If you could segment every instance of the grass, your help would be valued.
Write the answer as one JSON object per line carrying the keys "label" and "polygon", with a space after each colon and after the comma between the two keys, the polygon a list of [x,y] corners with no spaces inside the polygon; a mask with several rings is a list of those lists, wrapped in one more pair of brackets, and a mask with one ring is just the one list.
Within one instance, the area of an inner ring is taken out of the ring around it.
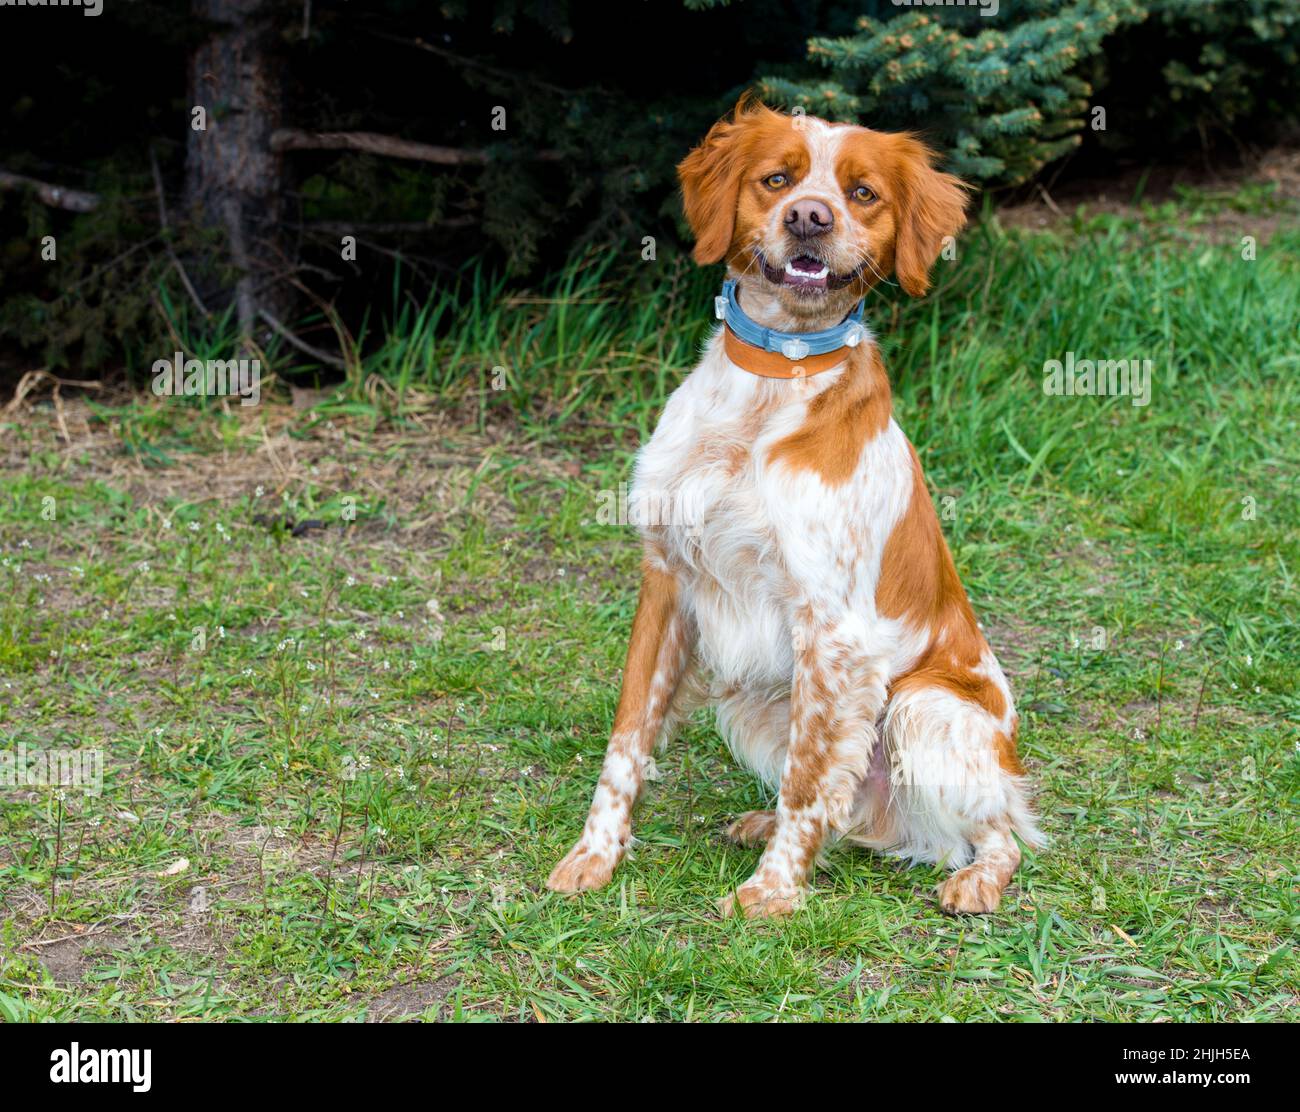
{"label": "grass", "polygon": [[[95,746],[106,755],[102,796],[37,788],[0,791],[0,1018],[15,1020],[210,1018],[1121,1020],[1283,1019],[1300,1001],[1293,937],[1300,922],[1297,553],[1300,231],[1287,224],[1250,260],[1185,230],[1204,198],[1183,198],[1157,222],[1107,214],[1055,234],[1006,233],[986,219],[921,303],[883,296],[868,307],[896,384],[898,418],[919,448],[963,579],[1019,694],[1023,748],[1053,845],[1027,857],[998,915],[957,921],[939,915],[932,892],[941,874],[839,849],[828,854],[807,909],[783,925],[719,920],[713,901],[747,877],[758,856],[721,838],[730,817],[769,802],[700,717],[664,755],[638,814],[636,847],[607,890],[575,900],[546,893],[540,882],[579,831],[612,717],[639,562],[634,536],[597,515],[706,332],[715,276],[666,259],[629,274],[583,259],[532,298],[509,293],[478,271],[428,306],[398,309],[392,332],[341,392],[304,411],[268,404],[254,413],[151,399],[40,410],[4,425],[6,476],[0,498],[0,736],[6,746]],[[1044,396],[1041,365],[1072,350],[1080,358],[1151,358],[1152,402]]]}

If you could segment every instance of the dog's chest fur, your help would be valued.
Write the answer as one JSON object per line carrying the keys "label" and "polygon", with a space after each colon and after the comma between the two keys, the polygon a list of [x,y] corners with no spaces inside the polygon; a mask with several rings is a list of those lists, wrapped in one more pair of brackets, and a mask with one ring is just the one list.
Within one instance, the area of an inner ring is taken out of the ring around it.
{"label": "dog's chest fur", "polygon": [[793,667],[792,608],[782,535],[790,528],[789,514],[798,494],[789,476],[767,462],[769,446],[798,427],[806,412],[807,401],[821,386],[808,385],[799,393],[788,382],[764,380],[737,370],[713,349],[669,401],[655,433],[639,454],[632,491],[632,509],[646,539],[678,576],[698,629],[698,654],[716,681],[746,688],[788,689]]}

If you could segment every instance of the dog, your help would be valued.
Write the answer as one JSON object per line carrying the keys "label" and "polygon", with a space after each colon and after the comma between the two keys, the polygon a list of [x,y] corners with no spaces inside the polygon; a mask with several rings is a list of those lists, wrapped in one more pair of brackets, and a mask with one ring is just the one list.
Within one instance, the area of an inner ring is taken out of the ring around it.
{"label": "dog", "polygon": [[937,891],[941,909],[951,913],[992,913],[1021,859],[1019,844],[1043,845],[1016,750],[1018,720],[1007,681],[980,628],[949,554],[915,451],[892,417],[890,387],[877,345],[861,316],[866,293],[892,273],[907,295],[925,295],[932,266],[965,223],[966,186],[935,167],[933,153],[915,136],[775,112],[748,94],[677,167],[698,264],[726,263],[728,278],[714,308],[721,321],[696,367],[670,396],[654,434],[638,453],[629,503],[643,540],[642,580],[612,733],[582,836],[548,876],[551,890],[573,893],[606,885],[631,839],[631,816],[656,745],[700,704],[715,707],[719,729],[735,756],[777,793],[776,809],[745,813],[727,832],[740,845],[766,843],[753,876],[719,904],[722,913],[764,917],[789,914],[803,903],[822,845],[839,839],[952,870]]}

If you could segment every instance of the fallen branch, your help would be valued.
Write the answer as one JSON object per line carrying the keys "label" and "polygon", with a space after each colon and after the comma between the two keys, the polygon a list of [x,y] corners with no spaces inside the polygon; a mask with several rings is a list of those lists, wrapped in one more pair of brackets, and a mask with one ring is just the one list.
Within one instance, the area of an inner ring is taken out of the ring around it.
{"label": "fallen branch", "polygon": [[91,212],[102,202],[100,196],[96,194],[67,188],[0,169],[0,190],[27,189],[33,191],[42,202],[53,207],[75,212]]}
{"label": "fallen branch", "polygon": [[13,397],[1,412],[7,416],[16,412],[22,405],[25,399],[44,383],[52,384],[56,403],[61,404],[59,397],[59,389],[64,386],[86,389],[100,390],[104,387],[101,382],[85,380],[72,380],[62,379],[43,369],[25,372],[18,383]]}
{"label": "fallen branch", "polygon": [[295,334],[265,309],[260,309],[259,315],[273,330],[294,347],[327,365],[346,371],[348,367],[344,360],[309,344]]}
{"label": "fallen branch", "polygon": [[[371,132],[318,132],[295,129],[279,129],[272,133],[270,141],[271,150],[279,152],[293,150],[354,150],[390,157],[427,162],[448,166],[488,164],[490,156],[488,150],[466,149],[425,144]],[[545,149],[534,152],[531,157],[540,161],[558,161],[561,157],[558,151]]]}

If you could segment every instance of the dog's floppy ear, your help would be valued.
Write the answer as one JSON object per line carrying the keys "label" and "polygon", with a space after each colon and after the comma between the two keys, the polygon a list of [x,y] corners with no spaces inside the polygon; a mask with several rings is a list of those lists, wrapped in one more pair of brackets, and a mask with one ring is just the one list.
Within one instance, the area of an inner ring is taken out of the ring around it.
{"label": "dog's floppy ear", "polygon": [[895,137],[896,145],[895,182],[900,212],[895,248],[895,272],[902,288],[913,297],[923,296],[929,288],[929,271],[941,252],[945,237],[955,236],[966,223],[965,209],[967,185],[960,178],[933,169],[934,153],[914,136],[903,134]]}
{"label": "dog's floppy ear", "polygon": [[705,265],[720,261],[725,257],[733,237],[739,189],[746,157],[741,139],[751,123],[762,115],[776,116],[750,93],[745,93],[738,102],[731,115],[715,123],[699,146],[695,147],[677,167],[682,190],[686,218],[697,240],[693,254],[698,264]]}

